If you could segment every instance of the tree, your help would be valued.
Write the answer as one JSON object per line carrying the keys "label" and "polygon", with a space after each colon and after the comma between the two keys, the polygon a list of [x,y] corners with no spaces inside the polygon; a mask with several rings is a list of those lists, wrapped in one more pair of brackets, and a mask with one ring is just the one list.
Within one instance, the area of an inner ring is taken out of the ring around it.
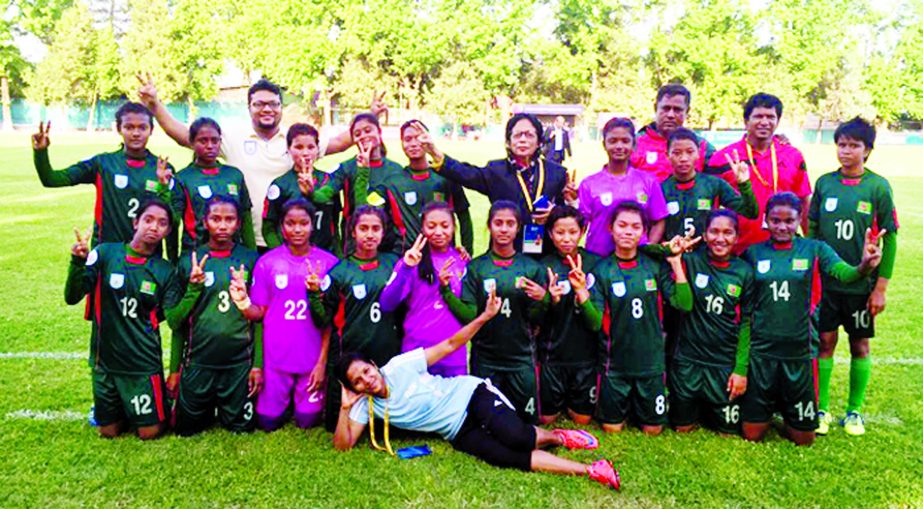
{"label": "tree", "polygon": [[457,61],[445,69],[433,80],[431,90],[426,97],[428,105],[441,114],[453,120],[453,132],[456,123],[471,124],[483,124],[485,120],[485,111],[491,96],[485,89],[483,82],[465,61]]}
{"label": "tree", "polygon": [[28,69],[28,65],[22,57],[18,48],[14,43],[10,29],[11,23],[0,21],[0,26],[6,28],[0,36],[0,102],[2,102],[2,130],[12,130],[11,95],[21,95],[23,87],[23,73]]}
{"label": "tree", "polygon": [[79,2],[64,11],[55,29],[55,35],[47,55],[28,76],[29,86],[27,96],[33,101],[43,105],[62,104],[73,102],[86,105],[91,103],[95,94],[94,82],[96,73],[94,69],[96,32],[93,28],[85,3]]}
{"label": "tree", "polygon": [[46,45],[50,45],[55,37],[56,25],[63,16],[64,12],[74,4],[74,0],[12,0],[11,4],[14,12],[14,22],[11,28],[21,34],[29,33],[33,35]]}

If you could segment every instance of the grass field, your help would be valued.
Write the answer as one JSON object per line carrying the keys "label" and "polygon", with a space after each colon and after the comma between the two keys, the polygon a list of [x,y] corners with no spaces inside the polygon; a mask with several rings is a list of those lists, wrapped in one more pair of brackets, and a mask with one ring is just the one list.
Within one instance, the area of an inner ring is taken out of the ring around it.
{"label": "grass field", "polygon": [[[46,190],[41,187],[33,170],[26,132],[0,136],[0,238],[5,239],[0,256],[0,431],[0,451],[5,452],[0,469],[0,507],[429,507],[923,507],[923,318],[916,300],[923,285],[923,178],[917,177],[923,149],[881,147],[869,163],[892,180],[902,224],[897,268],[873,346],[874,373],[866,407],[868,433],[862,438],[848,438],[838,426],[812,448],[796,448],[773,433],[764,444],[752,444],[699,431],[683,436],[670,432],[652,439],[635,430],[603,438],[600,451],[561,453],[584,462],[604,455],[621,466],[623,492],[612,492],[586,480],[496,469],[455,451],[436,437],[412,437],[396,441],[396,446],[429,443],[434,455],[404,462],[370,450],[365,439],[349,454],[333,451],[328,433],[318,430],[303,432],[289,425],[277,433],[236,436],[217,429],[186,440],[172,436],[146,444],[130,436],[115,440],[100,440],[84,418],[92,400],[89,373],[82,355],[87,351],[88,324],[82,320],[82,306],[67,307],[62,297],[73,227],[90,225],[93,199],[92,186]],[[57,168],[117,145],[115,135],[53,135],[50,158]],[[443,143],[450,154],[477,162],[502,155],[500,144]],[[834,377],[833,407],[841,414],[846,398],[848,349],[840,345]],[[598,169],[604,158],[598,144],[578,144],[574,164],[583,176]],[[812,178],[835,167],[833,147],[806,147]],[[151,144],[154,152],[167,154],[178,168],[190,159],[190,153],[157,136]],[[478,249],[484,249],[486,200],[474,196]],[[392,154],[401,152],[396,142],[391,142]]]}

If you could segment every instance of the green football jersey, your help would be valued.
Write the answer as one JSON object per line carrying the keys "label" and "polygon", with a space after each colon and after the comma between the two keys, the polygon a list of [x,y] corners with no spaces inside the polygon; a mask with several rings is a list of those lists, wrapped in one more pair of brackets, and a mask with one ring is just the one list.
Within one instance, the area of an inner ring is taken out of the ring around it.
{"label": "green football jersey", "polygon": [[163,369],[161,339],[158,325],[164,318],[164,310],[176,304],[174,298],[177,294],[177,284],[171,264],[162,258],[137,256],[131,253],[125,243],[103,243],[89,253],[84,266],[79,265],[80,259],[72,259],[65,293],[67,302],[74,304],[87,294],[92,301],[91,365],[96,369],[115,374],[146,375],[161,373]]}
{"label": "green football jersey", "polygon": [[[252,280],[253,269],[259,256],[257,252],[237,244],[231,251],[211,251],[206,245],[196,250],[198,261],[208,254],[204,269],[205,279],[201,293],[185,322],[181,331],[173,331],[184,335],[185,345],[182,365],[209,368],[227,368],[251,362],[253,337],[250,322],[244,317],[230,298],[229,287],[231,279],[230,268],[238,269],[242,265],[246,268],[248,283]],[[177,265],[178,289],[186,289],[191,268],[191,254],[181,257]]]}
{"label": "green football jersey", "polygon": [[158,157],[148,152],[144,159],[134,159],[127,156],[123,150],[99,154],[62,170],[51,170],[47,149],[34,152],[34,162],[44,185],[51,187],[71,186],[81,184],[94,184],[96,188],[96,199],[94,211],[94,222],[91,245],[114,242],[129,242],[133,239],[134,229],[132,223],[141,204],[148,199],[157,197],[161,187],[156,174]]}
{"label": "green football jersey", "polygon": [[[876,231],[885,229],[889,232],[897,232],[898,222],[891,188],[887,180],[867,168],[861,177],[846,177],[838,171],[825,174],[817,180],[814,193],[810,204],[809,219],[815,226],[811,233],[814,237],[827,243],[848,263],[856,266],[861,262],[866,229],[870,228]],[[863,295],[871,292],[877,276],[876,271],[872,276],[847,285],[831,277],[822,277],[824,291]]]}
{"label": "green football jersey", "polygon": [[744,254],[744,259],[754,267],[754,275],[751,327],[751,356],[767,357],[784,360],[802,360],[811,358],[810,316],[818,299],[811,293],[815,271],[829,274],[842,260],[830,246],[823,242],[811,239],[795,238],[790,246],[776,246],[771,240],[751,246]]}
{"label": "green football jersey", "polygon": [[720,367],[734,367],[738,344],[741,317],[750,317],[754,275],[751,265],[735,256],[726,262],[718,262],[710,259],[705,248],[682,255],[693,298],[693,307],[691,311],[683,314],[680,326],[677,358],[688,359],[699,363]]}
{"label": "green football jersey", "polygon": [[[235,167],[223,165],[213,168],[203,168],[192,163],[177,174],[171,200],[174,212],[183,223],[182,241],[181,246],[184,253],[205,244],[207,240],[207,232],[204,221],[208,201],[213,197],[219,195],[229,198],[237,202],[241,210],[241,218],[250,212],[252,205],[242,172]],[[240,240],[240,232],[236,237]]]}
{"label": "green football jersey", "polygon": [[469,263],[463,276],[461,301],[468,305],[476,305],[478,315],[485,309],[487,296],[492,288],[496,288],[496,295],[502,299],[500,312],[479,330],[472,340],[471,361],[472,371],[480,364],[495,367],[515,366],[535,363],[535,345],[531,327],[533,323],[533,309],[541,304],[529,297],[521,287],[518,279],[525,277],[542,286],[547,285],[547,273],[545,268],[533,259],[520,253],[505,259],[488,252],[474,259]]}
{"label": "green football jersey", "polygon": [[[339,240],[339,221],[342,208],[340,199],[337,195],[332,201],[324,204],[312,203],[315,208],[313,229],[310,243],[332,253],[340,253],[342,249]],[[312,201],[302,194],[298,184],[298,174],[292,169],[274,180],[268,188],[264,208],[263,223],[280,230],[282,208],[290,199],[303,198]],[[316,189],[322,187],[332,179],[331,174],[317,170],[316,169],[313,174]]]}
{"label": "green football jersey", "polygon": [[[357,208],[356,191],[358,168],[356,158],[354,157],[346,161],[342,162],[332,174],[330,180],[322,188],[334,193],[343,192],[343,240],[348,243],[351,239],[347,232],[349,215]],[[389,159],[385,158],[377,165],[369,169],[369,181],[366,187],[360,194],[367,196],[366,202],[376,206],[385,206],[384,197],[377,194],[376,190],[382,188],[385,180],[391,175],[403,171],[400,165]],[[396,233],[396,229],[392,224],[392,230]],[[362,202],[357,205],[366,204]]]}
{"label": "green football jersey", "polygon": [[705,174],[699,174],[690,182],[680,182],[672,175],[661,184],[669,214],[666,218],[664,238],[669,239],[677,235],[682,236],[689,234],[694,228],[695,235],[704,235],[707,218],[711,211],[722,207],[733,210],[753,220],[758,214],[758,207],[749,182],[741,184],[741,195],[721,178]]}
{"label": "green football jersey", "polygon": [[329,359],[335,359],[343,352],[359,352],[367,355],[380,366],[384,366],[392,357],[400,353],[401,339],[395,314],[382,311],[379,302],[380,293],[390,279],[397,257],[389,253],[380,253],[374,261],[365,261],[350,257],[339,262],[322,281],[321,290],[324,294],[324,306],[328,317],[332,317],[335,337],[331,338]]}
{"label": "green football jersey", "polygon": [[[582,315],[583,309],[577,305],[576,297],[567,278],[571,268],[566,259],[555,252],[544,257],[541,261],[541,265],[551,268],[558,278],[558,285],[564,289],[565,293],[558,304],[552,304],[544,319],[539,338],[540,358],[543,363],[558,365],[589,365],[596,367],[600,332],[589,329]],[[596,265],[601,260],[598,256],[580,248],[579,252],[582,258],[582,266],[587,279],[587,286],[590,292],[595,285],[595,277],[592,272]]]}
{"label": "green football jersey", "polygon": [[636,259],[629,261],[620,260],[613,256],[602,259],[594,268],[595,283],[591,296],[594,307],[603,314],[603,334],[600,339],[599,356],[600,367],[605,373],[614,372],[622,375],[639,377],[663,374],[665,367],[665,348],[662,327],[663,298],[673,295],[675,288],[672,272],[666,264],[641,253]]}
{"label": "green football jersey", "polygon": [[436,201],[447,202],[456,212],[468,210],[469,203],[462,187],[431,170],[420,172],[412,171],[408,166],[401,170],[390,173],[374,190],[387,201],[389,211],[397,237],[395,242],[402,252],[411,246],[422,230],[422,210],[427,203]]}

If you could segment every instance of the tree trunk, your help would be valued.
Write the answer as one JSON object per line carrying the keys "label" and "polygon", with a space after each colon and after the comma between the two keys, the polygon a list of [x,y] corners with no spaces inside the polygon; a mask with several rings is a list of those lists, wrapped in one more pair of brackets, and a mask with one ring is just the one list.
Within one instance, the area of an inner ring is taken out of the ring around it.
{"label": "tree trunk", "polygon": [[13,131],[13,125],[11,113],[11,101],[9,91],[9,77],[4,76],[0,78],[0,101],[2,101],[2,131]]}
{"label": "tree trunk", "polygon": [[89,107],[89,113],[86,128],[87,131],[90,132],[95,130],[96,111],[98,100],[98,94],[94,93],[91,101]]}

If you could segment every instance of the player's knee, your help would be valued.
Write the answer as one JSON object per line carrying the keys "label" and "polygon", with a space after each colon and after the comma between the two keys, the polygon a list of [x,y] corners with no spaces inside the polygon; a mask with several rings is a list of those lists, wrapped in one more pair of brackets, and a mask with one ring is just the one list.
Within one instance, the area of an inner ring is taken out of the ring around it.
{"label": "player's knee", "polygon": [[109,425],[101,426],[98,429],[99,435],[104,438],[108,438],[110,439],[118,437],[121,432],[121,427],[119,423]]}
{"label": "player's knee", "polygon": [[543,415],[539,417],[540,424],[545,425],[549,425],[553,423],[558,419],[559,415],[560,414],[555,414],[551,415]]}
{"label": "player's knee", "polygon": [[152,440],[157,438],[161,435],[162,429],[162,425],[155,425],[153,426],[139,427],[137,431],[138,437],[142,440]]}
{"label": "player's knee", "polygon": [[870,350],[870,343],[869,339],[865,338],[858,338],[856,339],[850,338],[850,353],[853,358],[865,358],[869,356]]}
{"label": "player's knee", "polygon": [[819,356],[824,358],[831,357],[834,353],[838,340],[837,332],[820,333]]}
{"label": "player's knee", "polygon": [[591,415],[582,414],[569,410],[568,412],[569,416],[574,423],[580,425],[586,425],[590,424],[592,417]]}
{"label": "player's knee", "polygon": [[679,433],[688,433],[693,431],[697,428],[696,427],[693,423],[693,425],[688,425],[676,426],[675,425],[674,430]]}
{"label": "player's knee", "polygon": [[788,435],[792,442],[799,446],[809,446],[813,444],[815,440],[816,436],[815,432],[811,431],[800,431],[789,428],[787,435]]}
{"label": "player's knee", "polygon": [[607,423],[602,424],[602,430],[607,433],[618,433],[624,430],[625,422],[613,424],[605,424]]}
{"label": "player's knee", "polygon": [[753,442],[761,442],[765,434],[768,429],[768,424],[764,424],[744,423],[742,427],[741,435],[746,440]]}

